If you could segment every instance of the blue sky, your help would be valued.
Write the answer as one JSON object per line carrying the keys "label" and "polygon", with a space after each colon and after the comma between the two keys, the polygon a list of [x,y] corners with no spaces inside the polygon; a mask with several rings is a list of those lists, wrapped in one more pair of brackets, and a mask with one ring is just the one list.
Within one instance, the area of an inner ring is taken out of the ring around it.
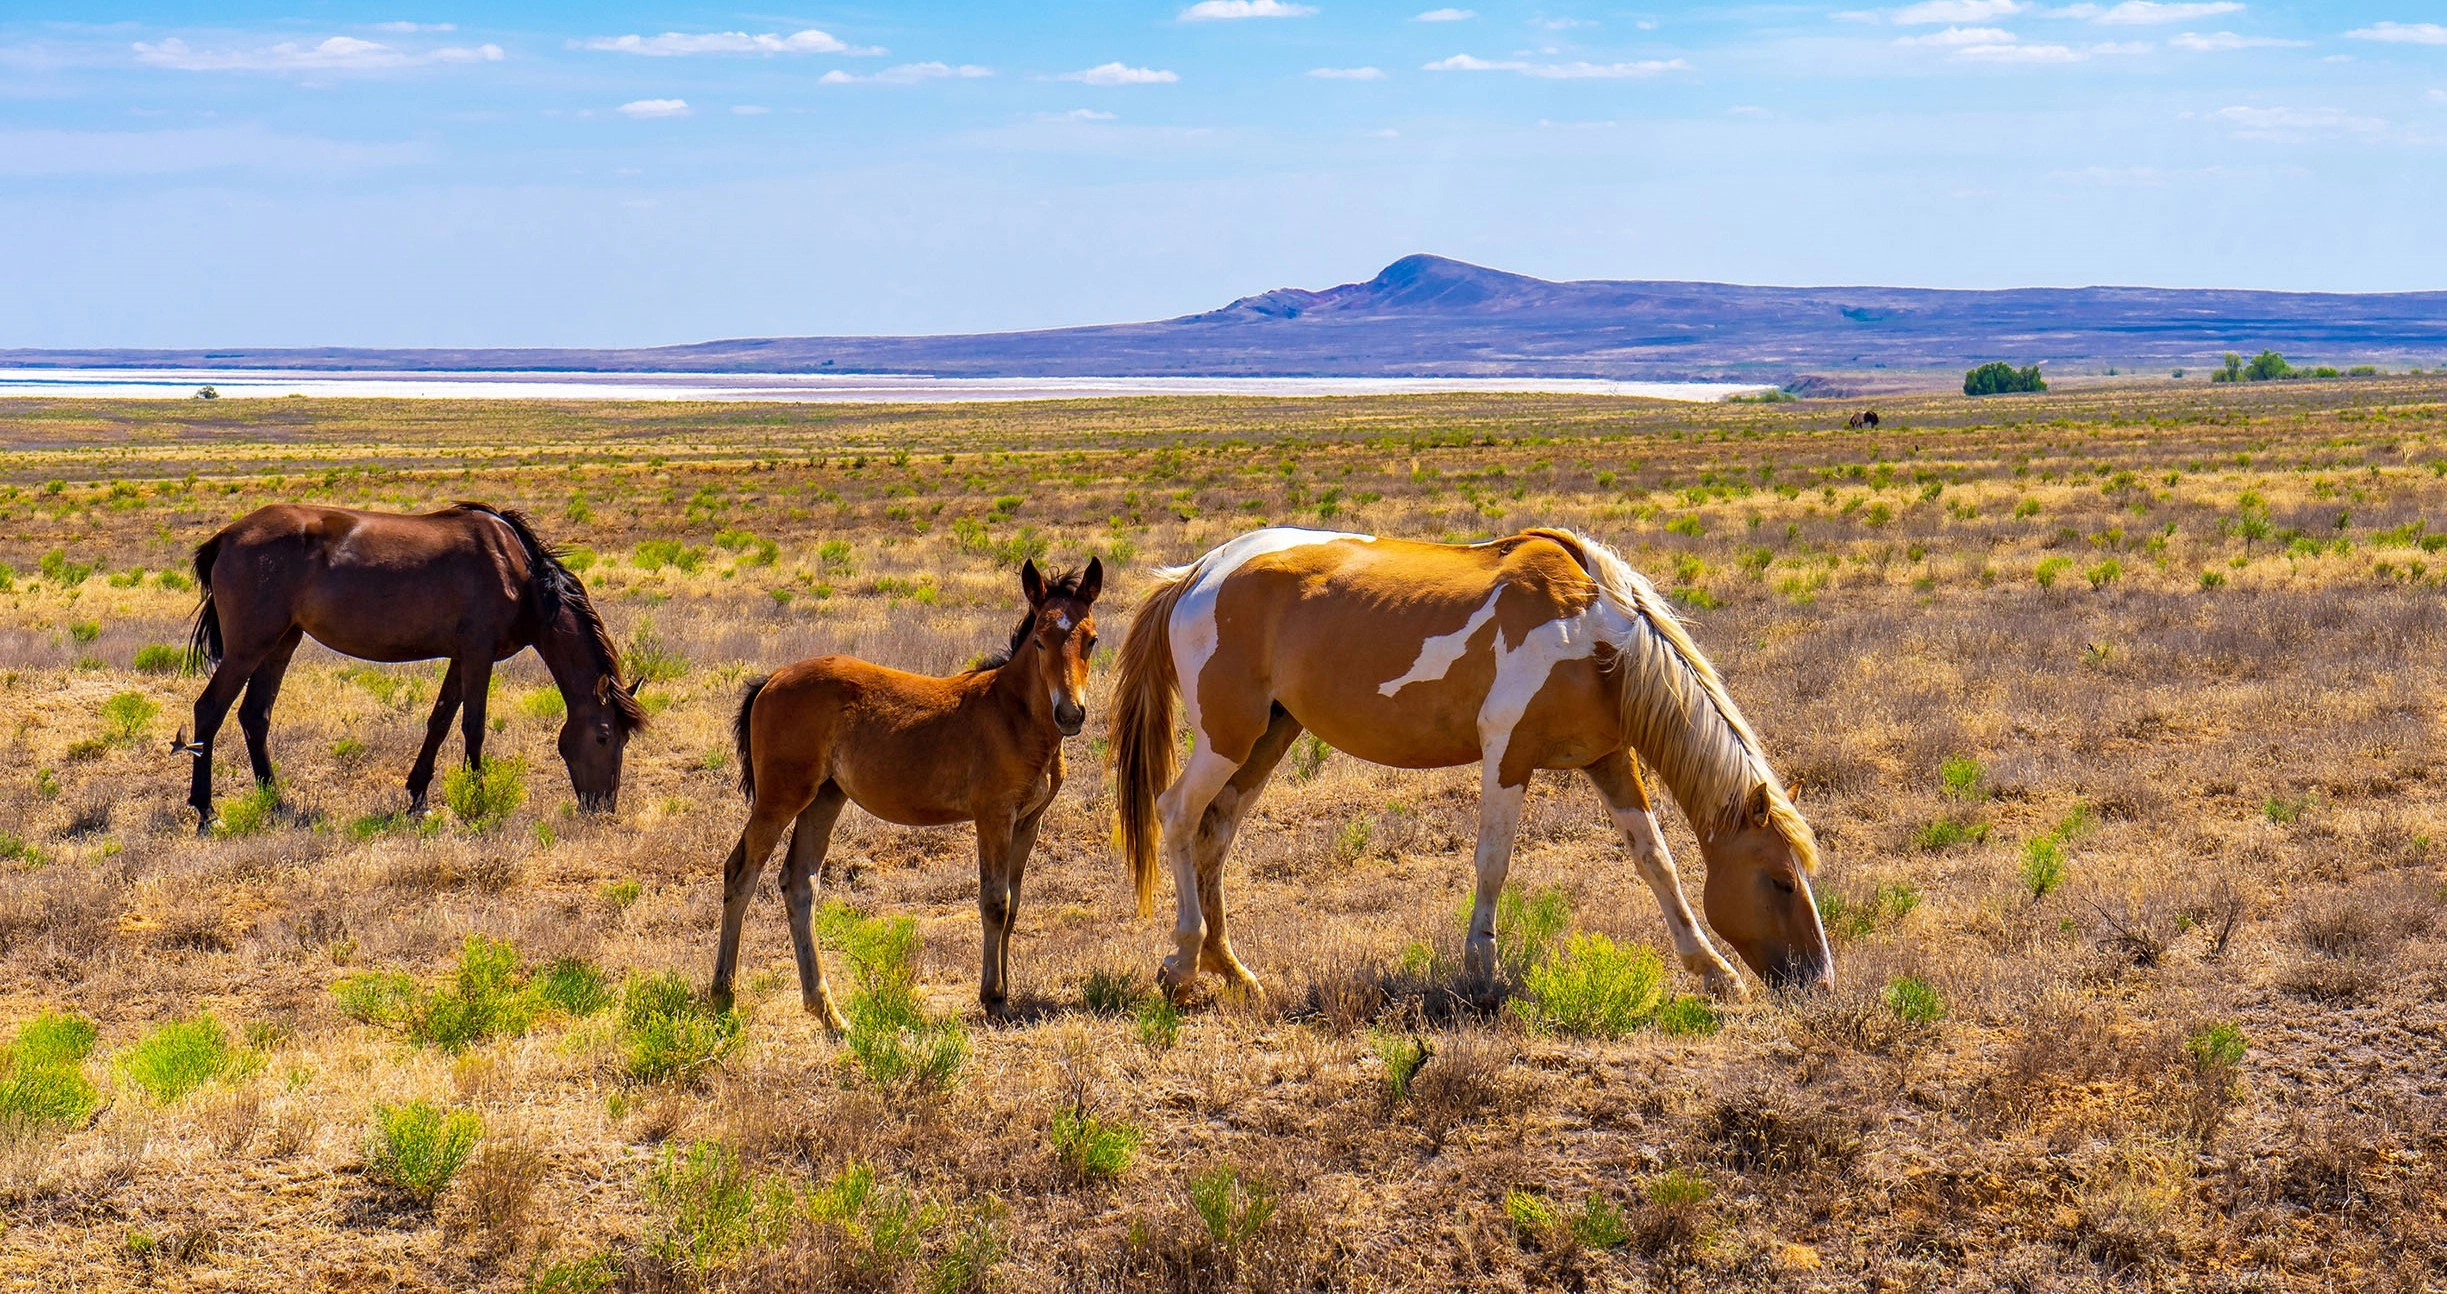
{"label": "blue sky", "polygon": [[1431,251],[1541,276],[1966,286],[2133,283],[2366,291],[2447,287],[2447,5],[2426,2],[2289,4],[1928,0],[1902,4],[1310,3],[924,3],[795,9],[625,4],[8,2],[0,25],[0,346],[645,344],[743,335],[981,331],[1170,316],[1271,287],[1349,282],[1410,251]]}

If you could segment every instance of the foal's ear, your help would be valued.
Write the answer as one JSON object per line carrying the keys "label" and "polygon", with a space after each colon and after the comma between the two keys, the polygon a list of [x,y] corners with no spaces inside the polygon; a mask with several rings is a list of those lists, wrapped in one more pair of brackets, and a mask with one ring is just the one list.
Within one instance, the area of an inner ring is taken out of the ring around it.
{"label": "foal's ear", "polygon": [[1092,556],[1077,586],[1079,600],[1084,603],[1093,604],[1101,593],[1102,572],[1100,559]]}
{"label": "foal's ear", "polygon": [[1021,578],[1024,593],[1031,605],[1041,604],[1045,596],[1045,585],[1041,574],[1031,558],[1024,562]]}

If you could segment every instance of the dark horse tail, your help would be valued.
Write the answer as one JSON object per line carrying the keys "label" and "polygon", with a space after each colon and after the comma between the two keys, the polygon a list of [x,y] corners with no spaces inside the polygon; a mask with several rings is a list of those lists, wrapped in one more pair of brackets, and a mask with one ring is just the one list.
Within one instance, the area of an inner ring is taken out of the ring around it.
{"label": "dark horse tail", "polygon": [[739,782],[743,794],[752,801],[756,792],[751,739],[751,717],[755,702],[769,680],[769,676],[761,675],[749,680],[743,687],[737,712],[732,724],[734,744],[738,764]]}
{"label": "dark horse tail", "polygon": [[205,665],[217,665],[223,656],[224,642],[212,585],[212,571],[226,531],[215,533],[194,550],[192,568],[201,596],[189,638],[188,663],[199,672]]}

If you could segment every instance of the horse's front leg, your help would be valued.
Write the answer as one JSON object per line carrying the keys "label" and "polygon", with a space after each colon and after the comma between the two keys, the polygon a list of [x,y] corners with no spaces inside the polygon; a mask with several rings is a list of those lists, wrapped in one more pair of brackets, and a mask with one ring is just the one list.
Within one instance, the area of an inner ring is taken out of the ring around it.
{"label": "horse's front leg", "polygon": [[208,833],[213,821],[212,784],[212,742],[229,709],[249,680],[259,657],[244,657],[227,652],[194,705],[192,740],[183,735],[172,749],[188,754],[193,760],[189,803],[198,815],[197,834]]}
{"label": "horse's front leg", "polygon": [[1002,949],[1013,905],[1011,866],[1017,830],[1017,814],[1008,806],[990,808],[976,819],[979,866],[979,904],[982,946],[981,957],[980,1002],[991,1015],[1000,1016],[1008,1003]]}
{"label": "horse's front leg", "polygon": [[1020,905],[1022,886],[1027,863],[1037,839],[1041,819],[1061,786],[1061,777],[1057,769],[1033,808],[1023,812],[1014,826],[1006,871],[1007,904],[998,937],[990,956],[998,968],[998,978],[1008,987],[1010,980],[1010,943]]}
{"label": "horse's front leg", "polygon": [[453,658],[439,687],[420,752],[409,773],[406,786],[411,814],[420,814],[425,810],[428,789],[434,773],[439,750],[460,707],[463,671],[459,660]]}
{"label": "horse's front leg", "polygon": [[1674,862],[1668,851],[1637,766],[1621,751],[1583,769],[1604,799],[1642,877],[1654,894],[1683,966],[1701,978],[1710,995],[1734,1001],[1747,999],[1748,991],[1738,973],[1704,935],[1690,908]]}
{"label": "horse's front leg", "polygon": [[1474,861],[1476,881],[1474,902],[1465,947],[1465,973],[1483,981],[1492,981],[1497,969],[1495,915],[1508,867],[1528,784],[1526,775],[1518,785],[1504,785],[1497,760],[1489,760],[1483,763],[1482,788]]}

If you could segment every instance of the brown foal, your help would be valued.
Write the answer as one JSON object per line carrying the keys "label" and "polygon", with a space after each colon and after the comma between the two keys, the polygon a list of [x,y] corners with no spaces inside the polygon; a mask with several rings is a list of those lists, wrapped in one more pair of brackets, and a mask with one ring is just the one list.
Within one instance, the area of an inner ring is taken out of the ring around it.
{"label": "brown foal", "polygon": [[1004,653],[962,674],[939,678],[892,670],[843,655],[803,660],[747,684],[734,726],[742,785],[752,804],[747,826],[725,865],[723,919],[711,990],[718,1001],[730,1000],[744,916],[766,858],[795,819],[781,881],[805,1007],[836,1033],[847,1027],[827,987],[811,929],[815,884],[845,801],[902,826],[937,826],[972,820],[977,829],[982,937],[980,1000],[990,1012],[1002,1012],[1008,991],[1008,951],[1026,862],[1042,816],[1063,783],[1062,738],[1080,731],[1090,659],[1096,642],[1092,607],[1101,589],[1101,563],[1092,559],[1083,573],[1043,577],[1031,561],[1020,572],[1029,607]]}

